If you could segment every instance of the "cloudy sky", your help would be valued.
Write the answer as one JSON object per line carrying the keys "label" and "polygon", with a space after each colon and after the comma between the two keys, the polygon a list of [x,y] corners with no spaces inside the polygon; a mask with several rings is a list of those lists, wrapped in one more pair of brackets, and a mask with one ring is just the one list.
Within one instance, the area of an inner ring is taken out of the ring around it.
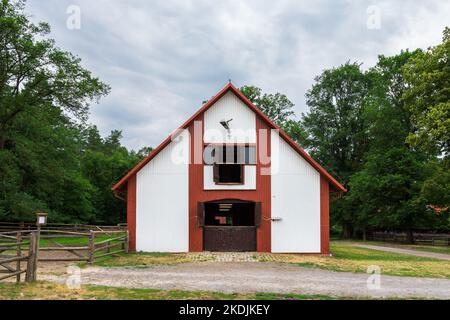
{"label": "cloudy sky", "polygon": [[[403,49],[426,48],[441,41],[443,28],[450,22],[450,0],[409,1],[315,0],[306,1],[220,0],[94,0],[28,0],[27,11],[35,21],[48,21],[52,27],[52,34],[58,46],[81,57],[84,65],[112,87],[111,94],[91,109],[90,122],[97,125],[104,136],[114,129],[122,130],[126,147],[137,149],[144,146],[156,146],[201,106],[201,102],[215,94],[231,79],[237,87],[248,83],[261,87],[264,91],[285,93],[296,105],[295,110],[298,115],[306,111],[304,94],[311,87],[314,77],[324,69],[339,65],[349,60],[361,62],[366,69],[374,64],[378,54],[392,55]],[[79,29],[77,21],[80,12]]]}

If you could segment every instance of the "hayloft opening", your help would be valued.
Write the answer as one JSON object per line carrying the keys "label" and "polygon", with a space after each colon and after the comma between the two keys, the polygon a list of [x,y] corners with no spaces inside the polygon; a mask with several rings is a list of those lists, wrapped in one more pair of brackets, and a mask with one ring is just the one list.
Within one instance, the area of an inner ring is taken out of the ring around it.
{"label": "hayloft opening", "polygon": [[241,203],[205,203],[205,226],[231,226],[255,226],[255,203],[251,202],[243,202]]}

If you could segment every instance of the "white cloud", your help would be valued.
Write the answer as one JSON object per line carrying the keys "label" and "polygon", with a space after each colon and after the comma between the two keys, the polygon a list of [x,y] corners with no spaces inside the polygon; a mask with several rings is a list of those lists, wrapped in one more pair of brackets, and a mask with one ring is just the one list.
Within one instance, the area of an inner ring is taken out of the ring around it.
{"label": "white cloud", "polygon": [[[313,82],[313,78],[323,70],[344,63],[348,60],[363,62],[366,68],[375,63],[378,54],[390,55],[407,48],[427,47],[438,43],[450,15],[450,2],[437,0],[426,1],[374,0],[267,1],[255,0],[246,1],[230,0],[127,1],[113,0],[28,0],[27,10],[35,19],[49,21],[53,28],[53,36],[60,47],[78,54],[83,60],[83,64],[112,86],[112,93],[91,109],[91,119],[105,135],[112,129],[123,129],[125,145],[137,149],[146,145],[156,146],[200,107],[201,101],[212,96],[231,78],[239,85],[252,84],[262,87],[266,91],[286,93],[296,104],[297,114],[305,111],[304,95]],[[66,29],[67,7],[73,4],[81,6],[82,30]],[[378,5],[381,11],[381,30],[366,29],[368,5]]]}

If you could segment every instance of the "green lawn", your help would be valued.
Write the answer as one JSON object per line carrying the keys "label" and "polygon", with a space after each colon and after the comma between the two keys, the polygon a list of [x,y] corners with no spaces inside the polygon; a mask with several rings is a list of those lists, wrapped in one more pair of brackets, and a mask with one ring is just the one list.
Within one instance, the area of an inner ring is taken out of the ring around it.
{"label": "green lawn", "polygon": [[109,256],[95,260],[94,264],[98,266],[107,267],[148,267],[154,265],[169,265],[192,262],[202,262],[212,260],[208,257],[203,255],[179,253],[181,254],[163,253],[130,253],[128,254],[122,253],[114,256]]}
{"label": "green lawn", "polygon": [[[67,246],[85,246],[89,244],[89,240],[87,236],[83,237],[66,238],[46,239],[41,239],[40,242],[40,246],[55,246],[55,242],[56,243]],[[99,242],[109,239],[114,238],[121,236],[122,235],[114,235],[110,236],[106,235],[101,235],[103,236],[98,236],[94,239],[96,243]]]}
{"label": "green lawn", "polygon": [[133,289],[86,285],[76,290],[69,289],[65,286],[42,281],[32,284],[22,284],[0,283],[0,300],[31,300],[35,299],[58,300],[256,300],[315,300],[346,299],[342,297],[335,297],[320,295],[288,294],[265,293],[247,294],[228,294],[216,292],[190,291],[179,291],[173,290],[169,291],[150,289]]}
{"label": "green lawn", "polygon": [[342,242],[362,244],[383,246],[399,248],[406,249],[410,249],[420,251],[431,252],[436,253],[449,254],[450,256],[450,246],[442,246],[420,245],[417,244],[415,245],[402,244],[385,242],[375,241],[342,241]]}
{"label": "green lawn", "polygon": [[295,255],[290,255],[289,263],[294,263],[300,266],[313,267],[335,271],[360,272],[365,273],[370,265],[380,266],[382,274],[402,276],[423,277],[446,278],[450,279],[450,262],[448,261],[423,257],[419,257],[401,254],[391,253],[357,247],[353,247],[350,243],[335,242],[331,244],[332,257],[322,257]]}

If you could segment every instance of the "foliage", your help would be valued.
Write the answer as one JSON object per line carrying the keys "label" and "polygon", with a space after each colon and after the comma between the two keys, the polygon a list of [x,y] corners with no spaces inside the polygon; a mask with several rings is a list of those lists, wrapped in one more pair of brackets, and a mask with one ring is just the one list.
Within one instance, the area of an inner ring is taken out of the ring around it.
{"label": "foliage", "polygon": [[113,183],[131,167],[138,162],[141,155],[130,152],[120,145],[121,131],[114,131],[105,139],[101,138],[96,128],[87,126],[84,122],[87,118],[89,105],[108,93],[109,87],[81,66],[80,59],[57,48],[52,40],[47,38],[51,28],[45,23],[33,24],[23,12],[24,2],[1,0],[0,6],[0,162],[0,220],[31,221],[35,220],[34,211],[47,211],[51,222],[63,222],[116,223],[120,221],[119,212],[124,212],[123,203],[114,198],[110,190]]}
{"label": "foliage", "polygon": [[278,125],[281,127],[285,124],[294,113],[292,109],[294,105],[287,97],[286,95],[280,93],[270,94],[265,93],[263,94],[261,89],[257,87],[253,86],[243,86],[240,90],[245,96],[271,119]]}
{"label": "foliage", "polygon": [[39,112],[39,109],[52,107],[67,111],[83,121],[87,118],[89,103],[98,99],[109,92],[109,87],[81,66],[79,58],[68,52],[64,52],[56,47],[53,40],[46,38],[50,32],[50,26],[45,23],[33,24],[23,13],[24,1],[9,1],[3,0],[0,5],[0,37],[1,41],[0,50],[0,97],[1,101],[0,118],[0,149],[4,149],[5,145],[12,136],[14,123],[19,115],[26,112]]}
{"label": "foliage", "polygon": [[433,153],[437,152],[441,152],[448,156],[450,152],[450,28],[447,27],[444,32],[443,43],[429,49],[425,52],[421,51],[405,66],[404,71],[405,78],[408,84],[408,90],[405,91],[404,98],[412,115],[412,120],[414,124],[414,130],[408,135],[408,140],[412,145]]}
{"label": "foliage", "polygon": [[343,183],[347,183],[350,175],[361,167],[363,155],[367,149],[367,139],[365,122],[363,116],[363,109],[365,98],[368,92],[368,83],[358,63],[348,63],[341,66],[325,71],[315,79],[315,83],[306,95],[309,110],[307,114],[303,114],[302,125],[307,134],[307,147],[310,151],[311,155],[325,165],[327,170]]}
{"label": "foliage", "polygon": [[[344,236],[349,237],[368,230],[406,230],[411,237],[413,230],[422,229],[445,230],[449,227],[448,212],[443,209],[449,206],[448,197],[443,195],[448,193],[449,177],[445,173],[445,161],[437,158],[437,152],[422,152],[423,149],[409,145],[406,140],[415,129],[414,118],[408,99],[404,99],[411,88],[406,70],[410,64],[423,54],[418,50],[413,52],[405,51],[393,57],[380,56],[377,65],[366,72],[362,72],[357,64],[348,63],[340,67],[324,71],[307,95],[307,101],[310,111],[302,118],[302,124],[308,135],[307,142],[312,154],[329,170],[347,185],[348,193],[332,201],[331,222],[343,227]],[[440,215],[430,208],[440,209]]]}
{"label": "foliage", "polygon": [[[342,66],[325,71],[315,79],[315,83],[306,95],[309,110],[307,114],[303,114],[301,124],[307,135],[305,147],[309,150],[312,156],[325,166],[327,170],[347,187],[351,175],[360,170],[363,164],[363,159],[368,147],[367,125],[364,116],[364,103],[369,90],[369,83],[359,64],[348,62]],[[348,202],[345,196],[331,203],[331,223],[339,223],[344,229],[343,233],[349,236],[353,233],[353,223],[357,214],[356,209]]]}

